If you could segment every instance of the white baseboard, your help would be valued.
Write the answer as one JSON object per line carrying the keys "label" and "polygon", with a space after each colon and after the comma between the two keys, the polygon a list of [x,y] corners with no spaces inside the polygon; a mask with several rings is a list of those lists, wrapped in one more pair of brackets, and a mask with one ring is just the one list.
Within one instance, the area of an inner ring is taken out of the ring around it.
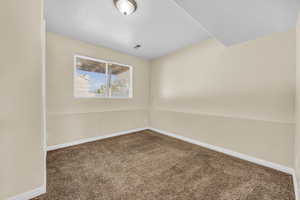
{"label": "white baseboard", "polygon": [[[47,147],[47,151],[50,151],[59,149],[76,145],[108,138],[127,134],[144,130],[151,130],[158,133],[172,137],[191,143],[219,152],[251,162],[260,165],[284,172],[293,176],[294,188],[296,196],[296,200],[300,200],[298,191],[299,192],[297,179],[295,174],[295,170],[292,168],[257,158],[244,154],[220,147],[206,143],[202,142],[189,138],[172,133],[167,132],[165,131],[150,127],[144,127],[146,128],[141,128],[124,131],[111,134],[103,136],[99,136],[90,138],[87,138],[67,143],[57,145],[49,146]],[[11,200],[20,200],[18,199],[8,199]]]}
{"label": "white baseboard", "polygon": [[299,188],[299,184],[295,171],[294,171],[292,175],[293,175],[294,190],[296,198],[296,200],[299,200],[300,195],[299,191],[300,192]]}
{"label": "white baseboard", "polygon": [[244,154],[237,152],[224,148],[209,144],[205,143],[189,138],[164,131],[154,128],[149,128],[150,130],[169,136],[188,142],[194,144],[213,150],[219,152],[248,161],[267,167],[275,169],[289,174],[293,174],[294,170],[294,169],[278,164],[267,161],[260,159]]}
{"label": "white baseboard", "polygon": [[145,127],[143,128],[133,129],[102,136],[98,136],[90,138],[86,138],[71,142],[50,146],[47,147],[47,151],[50,151],[58,149],[72,146],[89,142],[91,142],[103,139],[127,134],[144,130],[151,130],[155,132],[179,139],[187,142],[201,146],[206,148],[226,154],[235,157],[248,161],[267,167],[271,168],[290,174],[294,174],[294,169],[278,164],[260,159],[244,154],[237,152],[224,148],[213,145],[189,138],[172,133],[167,132],[165,131],[150,127]]}
{"label": "white baseboard", "polygon": [[278,164],[260,159],[244,154],[230,150],[220,147],[205,143],[189,138],[172,133],[167,132],[165,131],[150,127],[148,129],[153,131],[159,133],[172,137],[188,142],[194,144],[213,150],[219,152],[244,160],[260,165],[284,172],[288,174],[292,175],[293,179],[295,195],[296,196],[296,200],[300,200],[299,197],[299,191],[297,178],[294,169],[289,167]]}
{"label": "white baseboard", "polygon": [[123,131],[107,135],[102,136],[98,136],[89,138],[86,138],[75,141],[62,144],[61,144],[50,146],[47,147],[47,151],[50,151],[59,149],[72,146],[89,142],[91,142],[95,141],[112,137],[123,135],[148,129],[149,128],[139,128],[137,129],[133,129],[125,131]]}
{"label": "white baseboard", "polygon": [[46,193],[46,186],[43,186],[32,190],[18,195],[13,197],[8,198],[7,200],[29,200],[33,198],[43,194]]}

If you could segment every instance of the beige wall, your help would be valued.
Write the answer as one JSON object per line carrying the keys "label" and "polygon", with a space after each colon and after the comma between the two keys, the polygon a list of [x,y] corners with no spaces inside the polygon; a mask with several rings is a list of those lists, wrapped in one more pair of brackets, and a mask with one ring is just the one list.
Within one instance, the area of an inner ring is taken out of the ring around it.
{"label": "beige wall", "polygon": [[[156,60],[152,63],[151,108],[151,126],[167,131],[176,133],[205,142],[234,150],[243,153],[288,166],[293,166],[294,120],[293,106],[295,75],[295,31],[274,35],[227,48],[212,40],[181,50],[173,54]],[[131,129],[148,126],[149,62],[104,48],[97,47],[51,33],[47,33],[47,72],[48,146],[90,137]],[[0,85],[2,94],[0,100],[1,109],[0,116],[0,154],[1,158],[0,183],[0,200],[43,186],[44,182],[44,162],[41,107],[42,102],[41,83],[41,30],[42,2],[38,0],[30,0],[24,1],[10,0],[1,2],[1,30],[0,35],[2,39],[0,48],[1,62]],[[73,57],[74,53],[127,64],[134,66],[134,98],[129,100],[77,99],[73,98]],[[300,157],[296,153],[296,160]],[[300,150],[298,145],[296,151]]]}
{"label": "beige wall", "polygon": [[273,35],[230,47],[225,47],[214,40],[209,40],[178,51],[170,55],[152,61],[151,76],[151,112],[150,123],[152,127],[179,134],[215,145],[223,147],[270,161],[292,167],[293,166],[294,114],[295,64],[295,30]]}
{"label": "beige wall", "polygon": [[45,173],[42,129],[41,124],[42,100],[41,75],[42,65],[41,52],[42,8],[42,1],[38,0],[27,0],[25,1],[13,0],[1,1],[0,6],[0,21],[1,27],[0,36],[1,40],[0,51],[1,58],[0,73],[0,89],[1,93],[0,102],[0,154],[1,160],[0,169],[0,199],[2,200],[43,186]]}
{"label": "beige wall", "polygon": [[297,36],[296,37],[296,42],[297,46],[296,55],[297,64],[296,71],[296,122],[295,141],[295,167],[297,176],[300,181],[300,16],[299,14],[298,21],[296,32]]}
{"label": "beige wall", "polygon": [[[58,35],[54,33],[47,33],[47,102],[48,122],[47,126],[48,134],[48,145],[53,145],[60,144],[86,138],[108,134],[148,126],[149,84],[149,62],[135,57],[124,54],[105,48],[88,44],[83,42]],[[115,62],[127,64],[133,66],[133,99],[82,99],[73,97],[73,54],[82,55]]]}

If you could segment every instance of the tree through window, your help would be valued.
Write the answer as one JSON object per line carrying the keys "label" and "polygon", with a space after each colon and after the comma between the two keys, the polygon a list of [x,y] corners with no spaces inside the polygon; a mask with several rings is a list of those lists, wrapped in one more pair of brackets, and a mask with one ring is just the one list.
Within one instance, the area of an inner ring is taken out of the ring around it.
{"label": "tree through window", "polygon": [[132,84],[131,80],[132,72],[132,67],[125,65],[113,63],[87,57],[81,56],[75,56],[74,61],[75,68],[74,77],[74,93],[75,97],[81,97],[85,98],[89,97],[110,98],[132,98]]}

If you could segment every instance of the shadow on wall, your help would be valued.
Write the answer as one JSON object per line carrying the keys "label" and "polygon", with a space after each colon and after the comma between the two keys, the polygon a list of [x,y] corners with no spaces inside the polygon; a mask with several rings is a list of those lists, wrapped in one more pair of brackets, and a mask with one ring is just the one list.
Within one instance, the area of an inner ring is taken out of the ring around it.
{"label": "shadow on wall", "polygon": [[264,38],[227,48],[223,46],[214,40],[210,40],[177,52],[174,54],[155,60],[152,67],[152,106],[162,108],[191,112],[216,114],[275,121],[294,122],[295,60],[295,30]]}
{"label": "shadow on wall", "polygon": [[212,39],[178,51],[172,54],[153,61],[151,70],[151,113],[150,121],[151,127],[166,131],[249,155],[269,161],[291,167],[293,167],[294,129],[295,66],[296,64],[295,29],[288,32],[276,34],[230,47],[225,47]]}

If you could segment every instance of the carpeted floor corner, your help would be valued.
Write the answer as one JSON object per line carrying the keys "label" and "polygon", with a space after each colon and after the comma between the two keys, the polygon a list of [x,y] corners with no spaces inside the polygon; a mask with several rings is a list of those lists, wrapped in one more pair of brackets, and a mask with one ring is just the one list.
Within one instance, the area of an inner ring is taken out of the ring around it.
{"label": "carpeted floor corner", "polygon": [[116,137],[66,148],[49,152],[47,158],[47,193],[33,200],[295,200],[292,178],[290,175],[216,152],[147,130],[131,134]]}

